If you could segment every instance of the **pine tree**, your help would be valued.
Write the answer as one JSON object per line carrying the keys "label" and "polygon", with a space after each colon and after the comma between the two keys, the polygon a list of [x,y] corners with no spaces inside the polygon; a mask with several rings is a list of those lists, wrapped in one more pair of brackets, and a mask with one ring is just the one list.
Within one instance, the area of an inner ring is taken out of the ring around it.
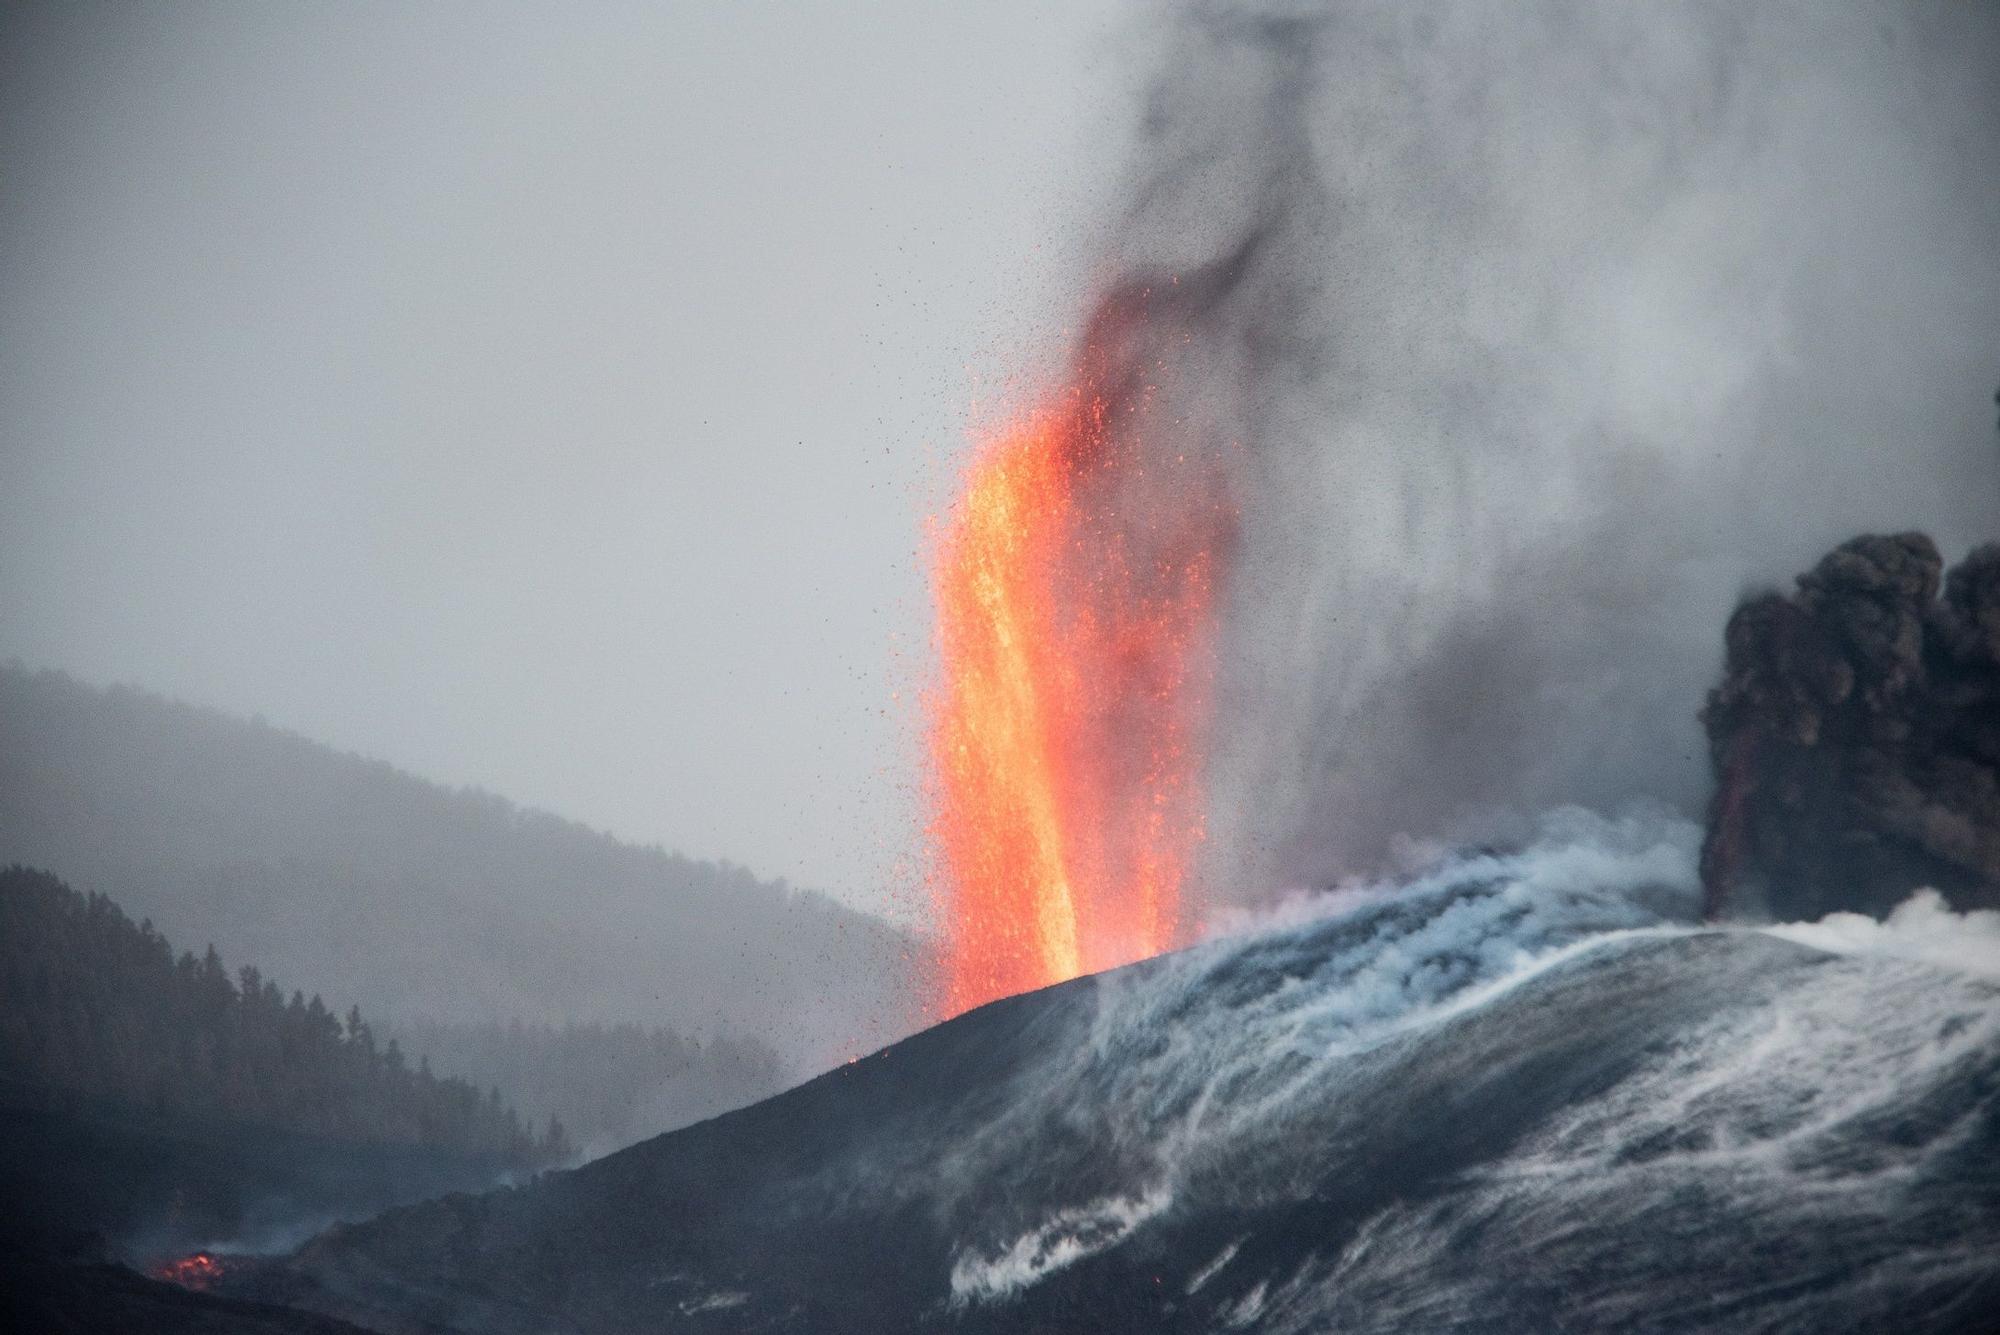
{"label": "pine tree", "polygon": [[413,1072],[396,1041],[380,1054],[356,1005],[343,1023],[321,998],[285,993],[252,965],[241,968],[233,981],[212,943],[199,960],[190,951],[177,955],[149,921],[135,927],[108,898],[79,895],[49,874],[15,867],[0,872],[0,1077],[42,1092],[52,1100],[111,1099],[161,1118],[217,1115],[320,1135],[429,1144],[461,1152],[499,1153],[527,1166],[570,1154],[566,1136],[532,1137],[495,1087],[485,1099],[470,1082],[436,1075],[425,1053]]}

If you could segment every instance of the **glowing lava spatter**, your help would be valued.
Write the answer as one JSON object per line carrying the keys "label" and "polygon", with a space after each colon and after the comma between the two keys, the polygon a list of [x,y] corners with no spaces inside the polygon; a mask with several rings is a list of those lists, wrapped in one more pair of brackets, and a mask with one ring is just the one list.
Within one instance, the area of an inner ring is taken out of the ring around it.
{"label": "glowing lava spatter", "polygon": [[939,1009],[946,1013],[1171,949],[1190,927],[1184,887],[1202,838],[1201,754],[1207,714],[1215,582],[1233,520],[1219,471],[1162,443],[1172,432],[1149,384],[1111,383],[1086,360],[1076,387],[984,439],[969,466],[958,502],[935,532],[932,571],[941,676],[928,696],[930,834],[947,939]]}
{"label": "glowing lava spatter", "polygon": [[199,1251],[188,1256],[160,1263],[148,1269],[147,1273],[150,1278],[174,1284],[187,1289],[203,1291],[213,1287],[223,1274],[224,1266],[220,1259],[207,1251]]}

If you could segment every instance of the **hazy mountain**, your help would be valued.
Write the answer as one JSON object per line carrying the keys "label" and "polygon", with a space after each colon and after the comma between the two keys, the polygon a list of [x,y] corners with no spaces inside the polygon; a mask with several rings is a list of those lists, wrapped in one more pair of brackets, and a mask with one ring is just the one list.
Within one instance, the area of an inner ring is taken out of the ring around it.
{"label": "hazy mountain", "polygon": [[703,1044],[669,1029],[632,1024],[598,1025],[447,1024],[431,1022],[402,1026],[396,1034],[406,1052],[423,1055],[438,1073],[465,1078],[482,1087],[498,1087],[538,1125],[557,1118],[583,1153],[596,1154],[765,1098],[786,1085],[786,1073],[771,1046],[759,1040],[723,1036]]}
{"label": "hazy mountain", "polygon": [[309,991],[359,999],[371,1014],[391,1022],[635,1023],[670,1027],[697,1040],[728,1034],[767,1038],[796,1070],[827,1064],[879,1046],[914,1027],[914,983],[924,946],[911,935],[823,896],[760,879],[743,868],[626,844],[582,825],[475,790],[452,790],[276,728],[122,687],[94,688],[58,673],[0,669],[0,860],[48,868],[85,891],[104,893],[175,940],[214,945]]}

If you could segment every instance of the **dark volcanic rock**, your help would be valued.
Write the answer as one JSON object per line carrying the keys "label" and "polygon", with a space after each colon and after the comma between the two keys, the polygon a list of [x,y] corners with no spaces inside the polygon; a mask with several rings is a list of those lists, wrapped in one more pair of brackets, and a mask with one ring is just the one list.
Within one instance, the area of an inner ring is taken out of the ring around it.
{"label": "dark volcanic rock", "polygon": [[1695,902],[1687,843],[1658,843],[1638,828],[1479,858],[1335,916],[1221,942],[985,1006],[767,1101],[515,1189],[443,1199],[326,1233],[290,1257],[224,1274],[224,1292],[336,1317],[388,1335],[649,1335],[676,1331],[768,1335],[1016,1335],[1020,1332],[1513,1335],[1526,1331],[1992,1332],[2000,1290],[2000,984],[1905,958],[1835,955],[1764,931],[1678,927]]}
{"label": "dark volcanic rock", "polygon": [[372,1335],[364,1329],[330,1317],[267,1304],[196,1292],[147,1278],[90,1251],[61,1245],[40,1245],[10,1236],[0,1238],[0,1328],[29,1332],[115,1332],[119,1335]]}
{"label": "dark volcanic rock", "polygon": [[1978,548],[1945,579],[1939,551],[1922,533],[1854,538],[1827,555],[1788,595],[1772,592],[1743,603],[1728,622],[1725,674],[1702,712],[1719,783],[1702,860],[1709,913],[1762,903],[1779,918],[1805,919],[1844,909],[1881,916],[1921,885],[1935,886],[1958,908],[2000,905],[2000,543]]}

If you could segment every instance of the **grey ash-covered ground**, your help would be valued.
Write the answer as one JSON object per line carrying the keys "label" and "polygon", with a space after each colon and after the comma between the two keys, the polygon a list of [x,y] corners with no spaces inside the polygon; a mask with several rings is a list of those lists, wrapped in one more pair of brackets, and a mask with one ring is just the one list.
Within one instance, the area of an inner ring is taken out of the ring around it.
{"label": "grey ash-covered ground", "polygon": [[1880,927],[1893,950],[1850,949],[1819,929],[1700,928],[1694,826],[1638,817],[1617,824],[1575,814],[1519,853],[1466,855],[1413,882],[1357,892],[1320,916],[990,1004],[770,1100],[513,1191],[446,1198],[328,1233],[285,1260],[235,1275],[233,1295],[303,1308],[383,1332],[776,1332],[1263,1331],[1991,1331],[2000,1305],[2000,984],[1980,971],[1915,955],[1922,929],[2000,933],[1933,907]]}

